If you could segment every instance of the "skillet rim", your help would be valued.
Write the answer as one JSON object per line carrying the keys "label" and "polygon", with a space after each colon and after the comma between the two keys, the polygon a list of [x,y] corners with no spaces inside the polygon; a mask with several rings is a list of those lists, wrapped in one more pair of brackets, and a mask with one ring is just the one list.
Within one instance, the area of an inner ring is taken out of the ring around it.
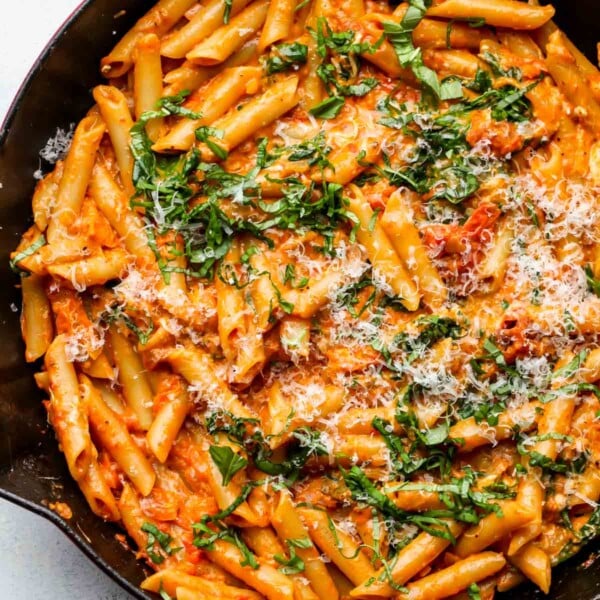
{"label": "skillet rim", "polygon": [[[69,523],[49,508],[43,505],[27,499],[5,489],[0,486],[0,498],[27,511],[43,518],[58,528],[86,557],[126,591],[138,600],[147,600],[151,597],[129,581],[107,562],[71,527]],[[70,29],[82,14],[91,7],[95,0],[82,0],[71,12],[57,29],[39,53],[16,91],[0,124],[0,148],[4,146],[11,128],[26,96],[35,79],[43,69],[57,43]]]}
{"label": "skillet rim", "polygon": [[[142,589],[133,584],[113,566],[101,557],[93,547],[64,519],[48,507],[9,491],[0,486],[0,498],[43,518],[58,528],[89,560],[106,574],[125,591],[138,600],[150,600],[159,596],[145,593]],[[94,4],[95,0],[81,0],[56,30],[38,54],[14,95],[0,124],[0,149],[5,146],[10,130],[28,92],[50,58],[57,43],[67,34],[81,16]],[[568,573],[573,577],[577,577],[578,570],[587,560],[584,555],[598,556],[600,547],[600,537],[598,539],[587,544],[577,553],[576,564],[569,560]],[[503,599],[514,595],[515,589],[501,595]],[[600,599],[595,590],[591,592],[595,595],[590,600]],[[596,587],[600,589],[600,575],[596,581]],[[532,597],[540,597],[539,591],[534,591]],[[532,590],[528,590],[529,598]]]}

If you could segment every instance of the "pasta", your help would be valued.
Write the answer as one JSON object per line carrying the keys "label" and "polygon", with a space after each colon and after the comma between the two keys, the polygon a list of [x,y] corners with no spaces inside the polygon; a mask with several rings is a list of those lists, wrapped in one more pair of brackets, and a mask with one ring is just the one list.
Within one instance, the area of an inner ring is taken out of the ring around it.
{"label": "pasta", "polygon": [[552,22],[553,7],[509,0],[448,0],[400,3],[326,0],[160,0],[100,63],[105,82],[92,90],[90,110],[76,128],[69,152],[37,186],[32,201],[33,220],[10,259],[22,279],[21,327],[27,361],[44,363],[35,377],[72,476],[98,518],[121,523],[154,571],[141,587],[171,599],[286,600],[491,598],[527,579],[547,594],[554,567],[600,533],[599,419],[600,411],[600,200],[600,73]]}

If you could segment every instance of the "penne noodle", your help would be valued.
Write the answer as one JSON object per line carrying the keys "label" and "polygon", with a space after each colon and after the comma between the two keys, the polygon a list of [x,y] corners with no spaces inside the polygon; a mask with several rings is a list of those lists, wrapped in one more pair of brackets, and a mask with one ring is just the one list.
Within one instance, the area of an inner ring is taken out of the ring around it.
{"label": "penne noodle", "polygon": [[[216,600],[239,600],[242,593],[249,600],[261,600],[261,596],[257,593],[247,589],[242,589],[202,577],[190,575],[184,571],[180,571],[175,569],[164,569],[147,577],[141,584],[141,588],[147,591],[158,593],[161,589],[172,596],[176,595],[179,589],[185,589],[186,593],[200,595],[204,594],[208,598],[213,598]],[[191,599],[195,598],[192,594]]]}
{"label": "penne noodle", "polygon": [[135,46],[139,38],[145,33],[153,33],[159,36],[163,35],[172,28],[195,2],[197,0],[159,0],[125,35],[116,45],[107,56],[101,60],[101,73],[108,78],[116,78],[126,73],[132,67]]}
{"label": "penne noodle", "polygon": [[63,171],[63,162],[59,161],[56,165],[54,170],[38,182],[35,189],[32,200],[32,209],[34,222],[38,229],[42,232],[46,230],[54,205]]}
{"label": "penne noodle", "polygon": [[192,62],[202,66],[211,66],[221,63],[238,50],[261,28],[265,20],[269,6],[269,2],[265,0],[256,0],[241,12],[232,18],[230,22],[220,27],[208,37],[196,45],[186,54],[186,58]]}
{"label": "penne noodle", "polygon": [[262,51],[276,42],[286,39],[290,34],[293,23],[296,0],[271,0],[259,41],[258,50]]}
{"label": "penne noodle", "polygon": [[229,150],[233,149],[246,139],[296,106],[298,99],[296,92],[298,77],[292,76],[273,85],[260,95],[254,97],[238,109],[231,111],[213,123],[213,127],[223,133],[223,146]]}
{"label": "penne noodle", "polygon": [[217,376],[215,372],[216,366],[208,354],[197,347],[175,348],[169,352],[167,359],[175,371],[182,375],[190,384],[197,386],[200,394],[213,402],[218,403],[219,407],[239,417],[246,418],[251,418],[252,414],[239,400],[235,394]]}
{"label": "penne noodle", "polygon": [[[211,35],[223,22],[225,6],[223,0],[212,0],[201,7],[185,25],[164,38],[162,42],[160,51],[162,55],[171,58],[183,58],[200,42]],[[249,0],[234,0],[231,4],[230,14],[235,17],[249,2]]]}
{"label": "penne noodle", "polygon": [[160,407],[153,420],[146,437],[149,448],[160,462],[164,463],[191,407],[191,402],[186,388],[179,378],[174,378],[169,381],[168,397],[165,403]]}
{"label": "penne noodle", "polygon": [[399,193],[391,195],[381,219],[381,225],[391,242],[396,253],[404,262],[423,295],[424,302],[433,308],[437,307],[447,299],[447,290],[436,269],[429,258],[426,250],[420,239],[418,230],[408,217],[408,206]]}
{"label": "penne noodle", "polygon": [[129,264],[128,253],[118,248],[106,250],[90,257],[72,262],[51,265],[48,269],[49,274],[63,279],[72,284],[75,289],[80,291],[91,286],[104,284],[109,281],[121,278],[125,273]]}
{"label": "penne noodle", "polygon": [[398,599],[423,600],[436,600],[447,597],[467,588],[470,584],[478,582],[500,571],[507,562],[501,554],[493,552],[483,552],[461,560],[450,566],[407,585],[409,591],[398,595]]}
{"label": "penne noodle", "polygon": [[451,19],[479,18],[484,19],[486,24],[496,27],[506,27],[519,30],[531,30],[539,28],[551,19],[555,12],[553,7],[549,5],[543,6],[534,6],[513,0],[447,0],[427,10],[427,16]]}
{"label": "penne noodle", "polygon": [[151,465],[143,453],[137,446],[131,437],[125,425],[118,417],[104,402],[100,393],[85,376],[80,376],[80,382],[88,410],[90,424],[96,438],[102,447],[107,450],[131,481],[139,493],[143,496],[147,496],[151,491],[154,485],[156,475]]}
{"label": "penne noodle", "polygon": [[[423,532],[403,548],[399,552],[390,565],[379,570],[374,577],[366,580],[351,591],[350,596],[359,598],[366,597],[394,597],[397,591],[389,584],[390,579],[396,585],[402,586],[416,575],[437,558],[450,544],[450,539],[439,537]],[[453,521],[447,522],[449,532],[457,538],[465,526]],[[390,573],[385,573],[387,568]]]}
{"label": "penne noodle", "polygon": [[[339,595],[334,582],[320,558],[319,554],[314,545],[303,544],[308,547],[297,548],[296,553],[304,561],[304,570],[303,574],[309,581],[320,600],[337,600]],[[300,540],[310,539],[309,533],[302,521],[287,491],[282,490],[279,494],[278,500],[271,517],[273,526],[282,542],[289,539]]]}
{"label": "penne noodle", "polygon": [[53,337],[53,327],[51,319],[50,304],[44,290],[43,280],[40,276],[33,274],[28,277],[22,278],[21,282],[23,302],[21,317],[21,328],[23,339],[25,343],[25,357],[28,362],[32,362],[43,356],[50,345]]}
{"label": "penne noodle", "polygon": [[94,88],[93,95],[107,128],[118,164],[121,184],[125,192],[129,195],[134,194],[133,177],[133,158],[130,146],[130,132],[133,125],[133,121],[125,95],[115,87],[102,85]]}
{"label": "penne noodle", "polygon": [[529,543],[518,552],[510,557],[510,562],[516,567],[546,594],[548,594],[550,589],[551,575],[551,564],[550,559],[546,553],[540,548],[530,543]]}
{"label": "penne noodle", "polygon": [[127,338],[120,333],[117,327],[113,325],[109,329],[111,347],[114,361],[117,370],[119,382],[122,387],[124,397],[126,402],[137,418],[138,424],[141,429],[147,431],[152,425],[152,414],[153,394],[140,357]]}
{"label": "penne noodle", "polygon": [[261,70],[257,67],[234,67],[225,70],[214,78],[206,87],[203,94],[203,99],[195,110],[202,115],[202,119],[182,119],[163,136],[156,141],[152,148],[157,152],[169,152],[187,150],[193,146],[195,141],[195,132],[200,126],[209,125],[224,114],[231,108],[251,89],[257,85]]}
{"label": "penne noodle", "polygon": [[398,296],[408,310],[417,310],[420,300],[419,293],[400,258],[393,248],[390,240],[385,232],[383,227],[373,211],[361,197],[359,193],[354,197],[349,199],[349,207],[359,221],[359,225],[356,235],[359,242],[365,246],[370,259],[374,267],[379,271],[389,284],[394,294]]}
{"label": "penne noodle", "polygon": [[84,478],[93,459],[93,446],[90,438],[86,406],[85,401],[80,394],[76,371],[72,363],[68,360],[67,351],[67,341],[64,335],[58,335],[52,342],[47,350],[45,357],[45,366],[48,372],[50,397],[49,414],[67,462],[72,477],[77,481]]}
{"label": "penne noodle", "polygon": [[[162,72],[160,53],[160,39],[154,34],[148,34],[140,38],[137,42],[134,57],[134,100],[135,116],[138,121],[144,112],[154,110],[157,103],[163,95]],[[160,136],[161,122],[156,118],[147,123],[146,130],[150,139],[154,141]]]}
{"label": "penne noodle", "polygon": [[455,440],[461,452],[468,452],[479,446],[493,443],[510,438],[513,434],[515,426],[519,426],[521,431],[527,432],[535,426],[538,418],[537,410],[540,405],[534,401],[514,410],[500,415],[498,425],[491,426],[485,421],[477,423],[475,419],[470,417],[457,423],[451,427],[449,437]]}
{"label": "penne noodle", "polygon": [[466,530],[459,539],[454,549],[457,556],[463,558],[481,551],[503,538],[513,531],[531,522],[532,516],[530,512],[516,501],[500,503],[502,513],[501,517],[493,512],[482,518],[479,523]]}
{"label": "penne noodle", "polygon": [[56,194],[56,199],[52,207],[46,235],[49,244],[55,244],[67,237],[68,230],[79,214],[91,175],[96,153],[105,131],[105,123],[95,115],[84,118],[78,125],[75,131],[68,154],[64,162],[63,170]]}
{"label": "penne noodle", "polygon": [[584,76],[576,67],[575,59],[564,42],[564,37],[559,30],[550,35],[546,48],[546,66],[561,91],[574,106],[584,108],[581,112],[582,120],[596,136],[600,131],[600,105],[594,96]]}
{"label": "penne noodle", "polygon": [[92,460],[84,477],[77,483],[94,513],[101,518],[107,521],[119,521],[121,517],[117,502],[111,490],[107,484],[99,467],[96,461]]}
{"label": "penne noodle", "polygon": [[111,225],[122,239],[127,250],[146,264],[151,264],[155,262],[154,256],[148,244],[148,239],[138,215],[129,208],[126,196],[116,183],[107,168],[99,161],[94,168],[90,184],[90,194],[100,210],[104,214]]}
{"label": "penne noodle", "polygon": [[335,526],[331,521],[327,513],[323,511],[304,508],[298,508],[297,511],[309,533],[312,540],[346,576],[353,584],[358,585],[363,581],[374,576],[375,572],[365,554],[361,552],[359,544],[349,535]]}
{"label": "penne noodle", "polygon": [[216,541],[213,550],[208,551],[209,558],[229,572],[238,579],[251,586],[269,600],[294,600],[294,586],[291,579],[268,564],[258,559],[260,567],[255,570],[248,566],[241,565],[244,559],[240,551],[232,544],[222,541]]}

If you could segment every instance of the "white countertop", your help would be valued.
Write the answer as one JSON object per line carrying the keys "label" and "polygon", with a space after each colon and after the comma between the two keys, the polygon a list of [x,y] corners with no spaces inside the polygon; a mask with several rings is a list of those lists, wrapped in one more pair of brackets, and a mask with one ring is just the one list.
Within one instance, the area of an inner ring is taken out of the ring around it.
{"label": "white countertop", "polygon": [[[132,597],[111,580],[92,563],[55,527],[41,518],[8,503],[0,500],[0,545],[2,557],[0,564],[0,598],[14,600],[128,600]],[[71,12],[79,4],[79,0],[18,0],[11,2],[4,0],[0,25],[0,122],[3,118],[13,97],[32,64],[51,36]]]}

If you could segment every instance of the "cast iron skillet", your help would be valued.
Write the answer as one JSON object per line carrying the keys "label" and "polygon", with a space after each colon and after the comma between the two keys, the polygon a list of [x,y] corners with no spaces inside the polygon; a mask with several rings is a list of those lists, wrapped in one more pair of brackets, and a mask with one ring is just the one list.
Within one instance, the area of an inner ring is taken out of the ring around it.
{"label": "cast iron skillet", "polygon": [[[12,105],[0,133],[0,320],[0,496],[46,518],[57,526],[95,563],[136,598],[144,600],[151,597],[137,588],[146,574],[145,568],[114,536],[120,529],[100,520],[91,512],[77,486],[68,473],[65,462],[47,422],[40,395],[32,380],[35,368],[24,362],[16,306],[20,306],[19,280],[8,268],[8,255],[31,220],[30,198],[34,187],[33,173],[40,167],[39,150],[59,126],[64,128],[80,119],[92,103],[90,89],[101,81],[98,70],[99,60],[149,6],[148,0],[88,0],[77,9],[50,42],[32,69]],[[590,600],[600,597],[600,562],[595,562],[592,552],[600,547],[599,540],[572,560],[558,567],[553,574],[552,600]],[[558,21],[576,44],[595,60],[595,42],[600,39],[600,21],[595,0],[557,1]],[[48,503],[57,500],[65,502],[72,508],[73,517],[66,521],[47,507]],[[532,587],[522,586],[512,593],[513,597],[528,600],[542,597]]]}

